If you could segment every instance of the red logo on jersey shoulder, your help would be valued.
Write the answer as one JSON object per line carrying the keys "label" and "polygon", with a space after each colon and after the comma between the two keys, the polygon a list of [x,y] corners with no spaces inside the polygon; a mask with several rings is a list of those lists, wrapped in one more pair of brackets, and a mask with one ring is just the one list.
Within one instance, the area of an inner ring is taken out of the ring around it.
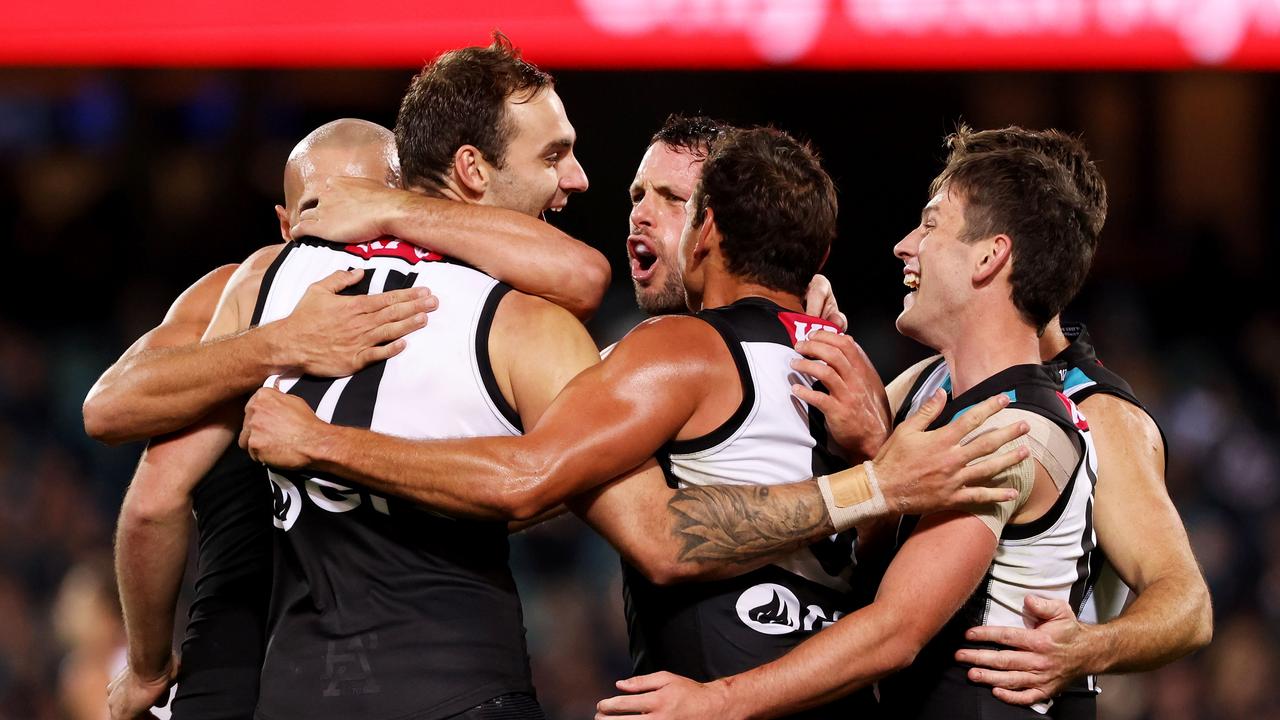
{"label": "red logo on jersey shoulder", "polygon": [[365,243],[346,245],[343,250],[366,260],[375,257],[392,257],[400,259],[410,264],[415,264],[419,262],[431,262],[443,260],[444,256],[434,252],[395,238],[385,238]]}
{"label": "red logo on jersey shoulder", "polygon": [[837,334],[842,334],[835,326],[825,320],[802,313],[784,311],[778,313],[778,318],[786,329],[794,345],[799,342],[807,340],[812,333],[820,330],[824,330]]}
{"label": "red logo on jersey shoulder", "polygon": [[1077,405],[1067,396],[1061,392],[1055,392],[1066,408],[1068,413],[1076,427],[1083,431],[1089,431],[1089,426],[1086,418],[1081,414]]}

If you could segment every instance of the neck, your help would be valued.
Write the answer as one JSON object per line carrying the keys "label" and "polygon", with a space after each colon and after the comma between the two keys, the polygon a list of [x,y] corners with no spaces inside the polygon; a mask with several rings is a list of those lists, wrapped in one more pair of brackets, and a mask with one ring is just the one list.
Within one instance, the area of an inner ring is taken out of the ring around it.
{"label": "neck", "polygon": [[1055,316],[1048,324],[1039,341],[1040,352],[1042,361],[1047,362],[1051,360],[1069,347],[1070,343],[1061,328],[1060,318]]}
{"label": "neck", "polygon": [[433,186],[415,185],[406,187],[407,190],[421,194],[430,197],[444,199],[461,202],[468,202],[467,196],[456,187],[452,178],[448,178],[441,186]]}
{"label": "neck", "polygon": [[1006,301],[995,307],[983,307],[975,303],[965,308],[951,324],[951,337],[944,347],[939,348],[946,360],[952,376],[953,396],[958,396],[995,374],[1015,365],[1040,363],[1039,341],[1033,328],[1025,322],[1010,302]]}
{"label": "neck", "polygon": [[788,310],[803,313],[803,306],[800,297],[781,291],[771,289],[759,284],[736,277],[722,271],[706,272],[701,305],[702,309],[707,309],[725,306],[746,297],[761,297],[769,300]]}

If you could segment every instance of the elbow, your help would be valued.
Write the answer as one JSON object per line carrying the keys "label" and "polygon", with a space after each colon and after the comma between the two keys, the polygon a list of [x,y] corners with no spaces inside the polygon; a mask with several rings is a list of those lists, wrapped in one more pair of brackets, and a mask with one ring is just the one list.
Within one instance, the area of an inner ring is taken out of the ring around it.
{"label": "elbow", "polygon": [[884,677],[904,670],[910,667],[925,644],[907,636],[907,632],[882,643],[882,658],[876,673],[877,677]]}
{"label": "elbow", "polygon": [[632,554],[627,561],[651,583],[657,586],[666,587],[697,579],[700,575],[687,563],[680,563],[669,557],[658,557],[656,553],[641,554]]}
{"label": "elbow", "polygon": [[1214,624],[1212,602],[1207,588],[1202,584],[1200,593],[1201,597],[1197,611],[1198,616],[1195,625],[1195,631],[1192,638],[1190,651],[1200,650],[1208,645],[1212,640],[1214,632]]}
{"label": "elbow", "polygon": [[104,397],[105,393],[95,389],[85,401],[82,407],[82,418],[86,435],[95,440],[110,445],[117,445],[132,439],[124,432],[124,428],[117,420],[120,415],[114,407],[109,397]]}
{"label": "elbow", "polygon": [[578,289],[572,302],[573,306],[570,310],[578,318],[583,321],[589,320],[595,313],[601,304],[611,282],[611,267],[603,255],[593,248],[586,248],[583,259],[574,275],[574,283]]}
{"label": "elbow", "polygon": [[164,525],[183,521],[191,509],[190,496],[158,491],[147,493],[138,492],[131,487],[121,507],[119,523],[122,533],[135,529]]}
{"label": "elbow", "polygon": [[505,493],[493,503],[496,512],[501,518],[509,521],[522,522],[530,521],[536,518],[552,506],[543,503],[536,492],[524,490],[513,490]]}
{"label": "elbow", "polygon": [[558,504],[563,498],[557,497],[553,490],[551,480],[555,475],[549,464],[538,458],[527,457],[522,461],[513,462],[509,467],[514,473],[509,482],[496,484],[498,491],[488,503],[498,517],[505,520],[521,522],[533,520]]}

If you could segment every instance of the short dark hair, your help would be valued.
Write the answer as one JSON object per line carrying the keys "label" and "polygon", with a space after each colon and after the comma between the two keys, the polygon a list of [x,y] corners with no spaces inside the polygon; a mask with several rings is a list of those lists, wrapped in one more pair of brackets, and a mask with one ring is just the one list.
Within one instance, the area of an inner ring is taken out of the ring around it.
{"label": "short dark hair", "polygon": [[680,150],[700,158],[705,158],[717,140],[734,128],[730,124],[701,115],[689,116],[673,113],[668,116],[663,125],[652,137],[649,144],[662,143],[674,149]]}
{"label": "short dark hair", "polygon": [[714,211],[714,220],[722,236],[721,247],[729,273],[779,291],[802,296],[824,260],[837,234],[837,203],[835,187],[815,152],[807,145],[772,127],[728,131],[713,147],[704,164],[700,181],[694,193],[694,227],[703,225],[708,207]]}
{"label": "short dark hair", "polygon": [[1069,174],[1088,206],[1089,219],[1088,228],[1096,245],[1106,219],[1108,208],[1108,199],[1105,181],[1081,139],[1054,129],[1030,130],[1014,125],[1003,128],[976,131],[962,123],[955,133],[947,137],[945,144],[949,151],[949,160],[967,153],[978,153],[1007,148],[1022,148],[1038,152],[1061,164]]}
{"label": "short dark hair", "polygon": [[412,80],[401,102],[395,129],[396,141],[405,187],[439,188],[447,177],[457,149],[466,144],[475,146],[491,164],[500,168],[505,165],[505,152],[514,128],[504,105],[512,96],[527,95],[530,99],[543,89],[554,84],[552,77],[521,58],[520,52],[505,35],[496,31],[489,47],[469,47],[445,52],[429,63]]}
{"label": "short dark hair", "polygon": [[958,155],[952,160],[934,182],[933,188],[959,193],[965,200],[965,229],[960,238],[967,243],[1002,233],[1013,239],[1011,275],[1012,300],[1022,316],[1040,332],[1071,301],[1084,282],[1096,247],[1090,227],[1090,206],[1063,165],[1037,151],[1017,147]]}

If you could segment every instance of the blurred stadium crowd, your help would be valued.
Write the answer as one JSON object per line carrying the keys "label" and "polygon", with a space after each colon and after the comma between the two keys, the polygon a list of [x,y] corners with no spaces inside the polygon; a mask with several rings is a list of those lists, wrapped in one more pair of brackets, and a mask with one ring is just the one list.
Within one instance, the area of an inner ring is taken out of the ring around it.
{"label": "blurred stadium crowd", "polygon": [[[592,179],[592,193],[574,200],[562,226],[603,250],[615,263],[615,287],[592,328],[599,340],[611,341],[637,320],[622,266],[623,192],[650,132],[669,110],[701,110],[737,121],[772,121],[816,140],[842,189],[842,225],[861,245],[836,251],[830,273],[856,334],[887,381],[923,352],[895,336],[891,326],[900,294],[888,246],[911,226],[945,131],[962,115],[977,127],[1006,121],[1083,131],[1111,184],[1113,214],[1093,278],[1067,318],[1087,321],[1105,362],[1129,379],[1168,435],[1170,491],[1186,523],[1215,601],[1216,633],[1210,648],[1160,671],[1104,681],[1101,717],[1128,720],[1279,718],[1280,580],[1280,302],[1266,270],[1280,260],[1269,199],[1277,194],[1274,152],[1265,133],[1277,93],[1272,78],[1192,77],[1190,90],[1157,75],[1120,78],[1111,122],[1063,108],[1091,92],[1082,77],[801,76],[767,76],[758,105],[734,97],[751,79],[744,75],[671,75],[675,105],[649,97],[619,99],[636,117],[607,124],[608,89],[629,83],[643,96],[659,84],[651,75],[562,74],[562,94],[583,139],[580,155]],[[124,643],[109,563],[114,516],[141,447],[106,448],[87,439],[80,424],[80,403],[93,380],[131,341],[159,321],[176,292],[207,270],[275,240],[271,206],[278,201],[280,168],[291,144],[316,124],[346,114],[388,122],[406,73],[238,73],[0,72],[0,244],[9,264],[0,299],[0,719],[105,718],[104,689]],[[617,555],[573,518],[528,531],[512,543],[539,695],[551,718],[584,718],[629,670]],[[812,106],[796,111],[784,93],[856,88],[868,111],[848,124],[895,137],[836,132],[841,122]],[[1223,114],[1255,110],[1241,137],[1219,135],[1241,129],[1198,105],[1226,104]],[[1161,173],[1191,171],[1209,175],[1171,188]],[[903,163],[884,171],[882,156],[913,144]],[[885,204],[869,193],[879,184],[907,195]],[[880,105],[893,103],[912,118],[894,126]],[[856,148],[881,165],[873,171],[853,167]],[[943,97],[921,120],[918,93]],[[1058,97],[1048,111],[1036,107],[1035,97]],[[862,220],[869,207],[892,217]],[[864,282],[860,274],[874,271],[887,277]],[[1185,148],[1187,136],[1209,147]]]}

